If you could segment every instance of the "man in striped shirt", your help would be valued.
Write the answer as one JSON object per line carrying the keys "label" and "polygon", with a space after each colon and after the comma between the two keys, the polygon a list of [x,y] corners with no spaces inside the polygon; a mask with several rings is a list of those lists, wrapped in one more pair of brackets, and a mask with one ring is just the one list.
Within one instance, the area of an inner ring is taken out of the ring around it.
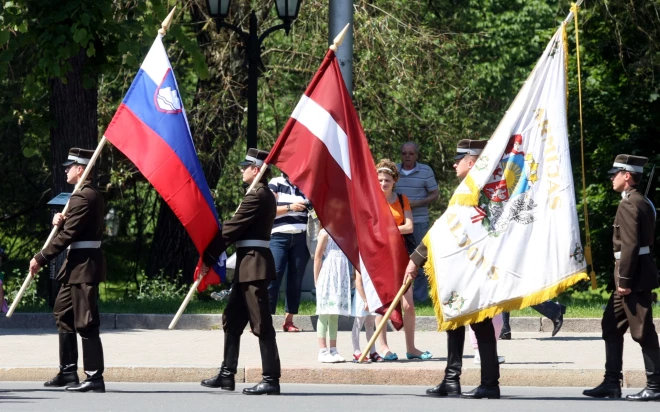
{"label": "man in striped shirt", "polygon": [[269,187],[277,199],[277,209],[276,216],[271,234],[270,247],[275,260],[277,279],[271,281],[269,287],[270,305],[271,313],[275,315],[281,282],[286,274],[287,279],[286,283],[285,306],[286,317],[282,328],[286,332],[297,332],[301,331],[293,324],[293,315],[298,313],[301,295],[301,287],[306,267],[310,257],[306,239],[308,212],[307,206],[309,202],[298,188],[289,182],[287,177],[284,173],[282,176],[274,178],[269,182]]}
{"label": "man in striped shirt", "polygon": [[[397,165],[400,175],[395,188],[395,193],[406,195],[409,199],[413,214],[413,236],[417,245],[421,243],[429,228],[429,215],[428,206],[438,199],[438,186],[433,171],[428,165],[417,162],[419,151],[416,143],[410,141],[401,145],[401,153],[402,163]],[[429,299],[428,282],[423,273],[423,269],[419,268],[419,276],[415,279],[413,290],[413,297],[415,301],[424,302]]]}

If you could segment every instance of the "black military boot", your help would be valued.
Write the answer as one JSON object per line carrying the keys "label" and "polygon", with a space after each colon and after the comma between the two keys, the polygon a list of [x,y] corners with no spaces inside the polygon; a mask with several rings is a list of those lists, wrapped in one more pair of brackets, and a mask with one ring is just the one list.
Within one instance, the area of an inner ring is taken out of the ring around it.
{"label": "black military boot", "polygon": [[478,387],[471,391],[462,393],[460,397],[471,399],[500,399],[499,376],[499,365],[497,351],[497,342],[489,340],[485,342],[478,341],[479,347],[479,352],[481,359],[481,383]]}
{"label": "black military boot", "polygon": [[426,395],[435,396],[461,395],[460,377],[462,368],[462,363],[465,335],[465,327],[463,326],[453,330],[447,330],[447,345],[448,349],[447,364],[445,371],[445,377],[441,383],[433,388],[427,390]]}
{"label": "black military boot", "polygon": [[69,392],[92,392],[105,393],[105,386],[103,377],[104,367],[104,362],[103,349],[98,330],[87,333],[81,334],[82,342],[84,371],[87,377],[86,380],[76,385],[65,388]]}
{"label": "black military boot", "polygon": [[78,384],[79,380],[77,372],[77,364],[78,354],[76,333],[59,333],[59,354],[60,360],[59,373],[52,379],[44,383],[44,387],[63,387]]}
{"label": "black military boot", "polygon": [[235,375],[237,372],[238,359],[240,351],[240,335],[233,335],[225,332],[224,347],[224,359],[218,375],[214,377],[202,381],[201,385],[206,387],[217,388],[230,391],[235,391]]}
{"label": "black military boot", "polygon": [[262,381],[253,387],[244,389],[242,393],[249,395],[261,395],[265,394],[270,395],[280,395],[280,390],[279,379],[281,375],[281,369],[279,355],[276,342],[273,338],[272,340],[259,340],[262,360],[262,373],[263,377]]}
{"label": "black military boot", "polygon": [[584,390],[583,395],[596,398],[612,398],[616,399],[621,398],[621,389],[623,376],[621,372],[622,368],[623,342],[610,342],[606,341],[606,360],[604,381],[599,385],[592,389]]}
{"label": "black military boot", "polygon": [[636,394],[627,396],[625,400],[636,401],[656,401],[660,400],[660,349],[656,348],[649,348],[642,348],[647,378],[647,386],[643,390]]}
{"label": "black military boot", "polygon": [[206,387],[215,388],[219,388],[223,390],[234,391],[235,389],[235,374],[231,372],[223,365],[220,370],[219,374],[217,376],[201,381],[201,385]]}

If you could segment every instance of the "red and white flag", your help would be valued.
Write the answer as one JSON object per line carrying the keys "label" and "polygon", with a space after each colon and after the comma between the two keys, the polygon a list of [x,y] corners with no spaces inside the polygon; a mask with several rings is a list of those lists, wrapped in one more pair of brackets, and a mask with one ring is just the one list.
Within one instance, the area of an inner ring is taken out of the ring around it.
{"label": "red and white flag", "polygon": [[[341,75],[339,66],[334,52],[329,50],[324,60],[298,104],[271,151],[266,163],[275,165],[287,174],[291,182],[300,188],[313,205],[320,220],[326,230],[361,274],[369,308],[383,314],[394,299],[403,282],[403,276],[408,260],[406,248],[378,182],[375,166],[361,123]],[[400,329],[402,322],[401,312],[397,309],[390,318],[395,328]]]}

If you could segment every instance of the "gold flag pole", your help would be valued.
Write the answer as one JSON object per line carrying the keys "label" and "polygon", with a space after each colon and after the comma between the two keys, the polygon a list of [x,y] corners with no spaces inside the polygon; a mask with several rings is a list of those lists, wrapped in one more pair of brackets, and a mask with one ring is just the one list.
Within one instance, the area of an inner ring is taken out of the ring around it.
{"label": "gold flag pole", "polygon": [[[74,188],[74,193],[80,189],[86,180],[95,163],[107,141],[107,137],[103,136],[98,145],[89,163],[86,167],[81,177]],[[26,290],[30,286],[35,274],[29,273],[28,274],[14,300],[5,317],[11,317],[13,314]],[[174,7],[162,24],[158,32],[164,36],[170,25],[171,24],[176,7]],[[54,226],[42,248],[42,250],[48,246],[59,230],[58,226]],[[62,216],[67,214],[69,206],[69,202],[68,200],[62,212]]]}

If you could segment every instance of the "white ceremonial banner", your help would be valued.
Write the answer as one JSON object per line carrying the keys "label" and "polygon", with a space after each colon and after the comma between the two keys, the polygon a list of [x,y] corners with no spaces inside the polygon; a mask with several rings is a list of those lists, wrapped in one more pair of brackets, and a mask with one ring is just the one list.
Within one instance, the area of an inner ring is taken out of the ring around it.
{"label": "white ceremonial banner", "polygon": [[568,141],[566,113],[567,100],[565,30],[563,25],[552,38],[539,61],[466,178],[461,182],[450,201],[448,209],[435,223],[424,240],[430,254],[425,269],[429,279],[436,314],[441,331],[476,322],[506,310],[517,309],[540,303],[555,296],[580,280],[587,279],[585,260],[580,238]]}

